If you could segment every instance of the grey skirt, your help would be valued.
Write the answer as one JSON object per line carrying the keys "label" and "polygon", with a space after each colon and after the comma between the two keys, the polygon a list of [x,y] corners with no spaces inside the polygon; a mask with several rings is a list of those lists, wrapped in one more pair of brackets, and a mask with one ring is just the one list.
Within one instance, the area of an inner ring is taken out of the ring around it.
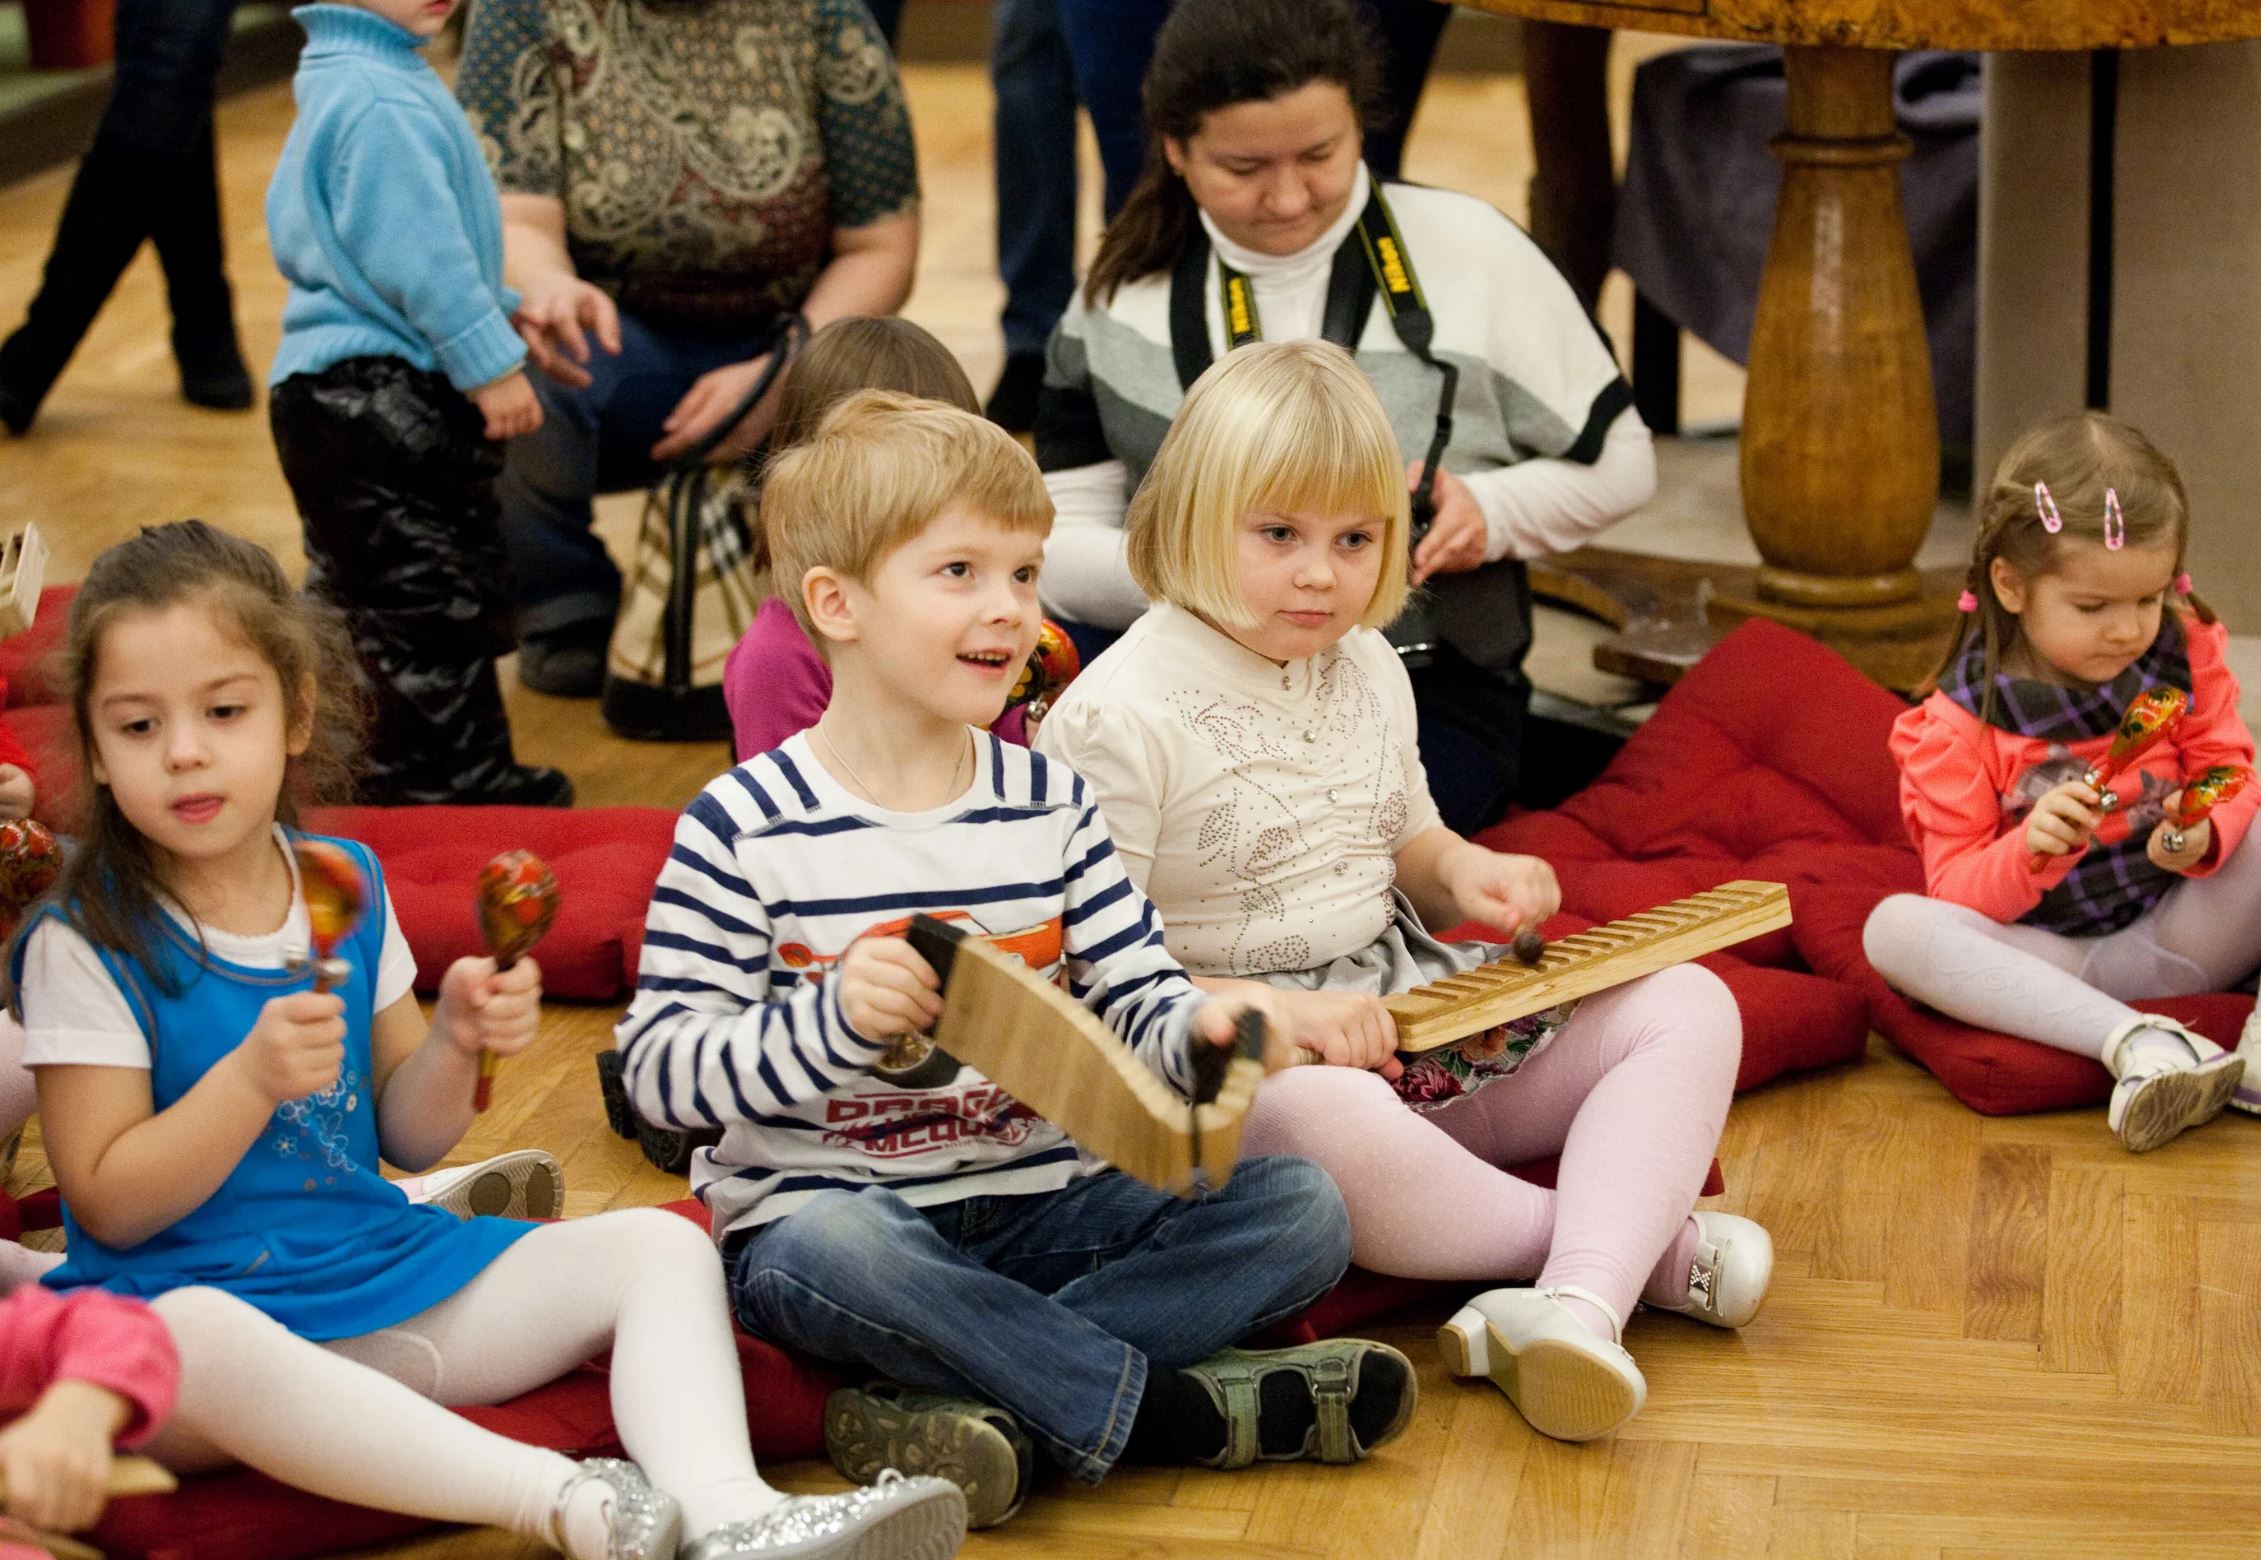
{"label": "grey skirt", "polygon": [[[1274,972],[1254,977],[1279,988],[1304,991],[1350,991],[1388,997],[1510,956],[1510,945],[1474,942],[1446,943],[1429,934],[1403,892],[1392,890],[1394,919],[1371,944],[1307,970]],[[1404,1060],[1405,1070],[1392,1086],[1409,1107],[1425,1114],[1465,1099],[1490,1082],[1511,1074],[1545,1047],[1572,1012],[1572,1003],[1468,1037],[1459,1043]]]}

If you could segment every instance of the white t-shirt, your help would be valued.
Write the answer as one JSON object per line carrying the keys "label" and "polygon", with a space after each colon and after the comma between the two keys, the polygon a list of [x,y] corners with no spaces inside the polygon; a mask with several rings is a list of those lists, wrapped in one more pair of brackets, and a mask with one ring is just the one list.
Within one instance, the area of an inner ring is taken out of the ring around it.
{"label": "white t-shirt", "polygon": [[1125,868],[1162,915],[1166,946],[1194,975],[1235,976],[1314,968],[1373,943],[1393,919],[1396,851],[1439,822],[1419,753],[1413,691],[1401,661],[1382,633],[1356,628],[1325,653],[1281,665],[1256,654],[1173,603],[1159,603],[1070,685],[1040,727],[1036,748],[1067,763],[1091,785]]}
{"label": "white t-shirt", "polygon": [[[131,1005],[89,941],[79,932],[49,917],[32,935],[25,949],[25,1065],[85,1065],[151,1068],[148,1041]],[[222,959],[254,969],[279,969],[309,945],[309,927],[295,855],[278,825],[275,838],[291,873],[292,899],[285,921],[272,933],[245,936],[194,923],[168,908],[180,925],[200,935],[205,946]],[[387,894],[384,907],[385,931],[374,986],[374,1011],[381,1011],[412,990],[417,968]]]}

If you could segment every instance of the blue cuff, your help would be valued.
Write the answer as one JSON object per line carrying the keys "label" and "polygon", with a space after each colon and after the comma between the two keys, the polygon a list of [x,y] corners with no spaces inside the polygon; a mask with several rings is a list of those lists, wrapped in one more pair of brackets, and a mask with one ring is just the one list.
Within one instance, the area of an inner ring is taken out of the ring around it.
{"label": "blue cuff", "polygon": [[497,308],[449,340],[436,344],[435,351],[440,369],[454,387],[466,393],[493,383],[519,368],[527,356],[525,345],[505,313]]}

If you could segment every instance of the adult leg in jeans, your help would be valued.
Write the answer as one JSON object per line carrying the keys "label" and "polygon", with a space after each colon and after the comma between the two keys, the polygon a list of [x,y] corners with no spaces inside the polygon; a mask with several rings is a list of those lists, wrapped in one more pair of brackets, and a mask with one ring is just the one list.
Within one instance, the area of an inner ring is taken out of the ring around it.
{"label": "adult leg in jeans", "polygon": [[[153,226],[195,225],[180,213],[208,205],[212,211],[210,260],[217,269],[217,190],[212,163],[211,118],[216,76],[225,52],[235,0],[118,0],[112,96],[67,200],[39,290],[22,325],[0,348],[0,419],[15,433],[27,430],[42,400]],[[208,308],[212,287],[208,279],[190,289],[173,288],[177,316],[184,305]],[[200,347],[217,334],[200,315],[190,343]]]}
{"label": "adult leg in jeans", "polygon": [[1060,24],[1072,64],[1077,93],[1091,119],[1104,171],[1103,215],[1110,220],[1118,212],[1142,169],[1145,151],[1140,94],[1158,33],[1171,8],[1172,0],[1057,0]]}
{"label": "adult leg in jeans", "polygon": [[999,0],[993,9],[991,74],[995,97],[994,144],[999,268],[1007,294],[1002,322],[1008,362],[985,413],[1013,432],[1032,429],[1048,339],[1073,290],[1077,192],[1075,79],[1060,21],[1060,0]]}
{"label": "adult leg in jeans", "polygon": [[[602,671],[602,647],[617,610],[621,579],[603,544],[591,531],[595,495],[650,485],[660,474],[648,451],[661,438],[663,422],[700,374],[754,356],[765,343],[743,334],[661,331],[624,312],[619,319],[622,349],[617,355],[594,350],[586,366],[592,383],[580,389],[561,385],[536,372],[532,377],[544,411],[540,429],[510,441],[495,494],[516,597],[518,631],[528,650],[520,677],[547,692],[595,695]],[[543,642],[593,644],[577,686],[552,686],[534,676],[533,662]]]}
{"label": "adult leg in jeans", "polygon": [[1047,1195],[975,1199],[922,1213],[885,1189],[826,1194],[757,1236],[740,1254],[731,1277],[738,1317],[750,1330],[828,1359],[860,1363],[914,1387],[993,1402],[1012,1412],[1060,1466],[1094,1482],[1121,1456],[1153,1362],[1189,1363],[1325,1292],[1348,1264],[1348,1235],[1339,1197],[1316,1168],[1290,1160],[1243,1164],[1225,1189],[1183,1204],[1113,1171]]}

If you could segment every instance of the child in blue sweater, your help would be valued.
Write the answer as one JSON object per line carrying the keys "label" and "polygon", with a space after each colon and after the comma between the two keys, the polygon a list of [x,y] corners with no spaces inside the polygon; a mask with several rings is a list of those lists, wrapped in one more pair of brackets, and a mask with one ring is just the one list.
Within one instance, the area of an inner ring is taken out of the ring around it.
{"label": "child in blue sweater", "polygon": [[506,566],[493,485],[502,468],[499,441],[537,428],[541,409],[523,368],[528,349],[512,319],[517,297],[503,285],[500,203],[468,120],[419,52],[444,23],[457,0],[360,0],[295,9],[307,37],[294,85],[298,114],[269,188],[266,211],[271,247],[290,288],[271,379],[270,416],[282,465],[303,518],[309,588],[343,610],[376,700],[365,800],[394,803],[493,802],[569,805],[572,785],[560,772],[516,764],[493,661],[512,647]]}

